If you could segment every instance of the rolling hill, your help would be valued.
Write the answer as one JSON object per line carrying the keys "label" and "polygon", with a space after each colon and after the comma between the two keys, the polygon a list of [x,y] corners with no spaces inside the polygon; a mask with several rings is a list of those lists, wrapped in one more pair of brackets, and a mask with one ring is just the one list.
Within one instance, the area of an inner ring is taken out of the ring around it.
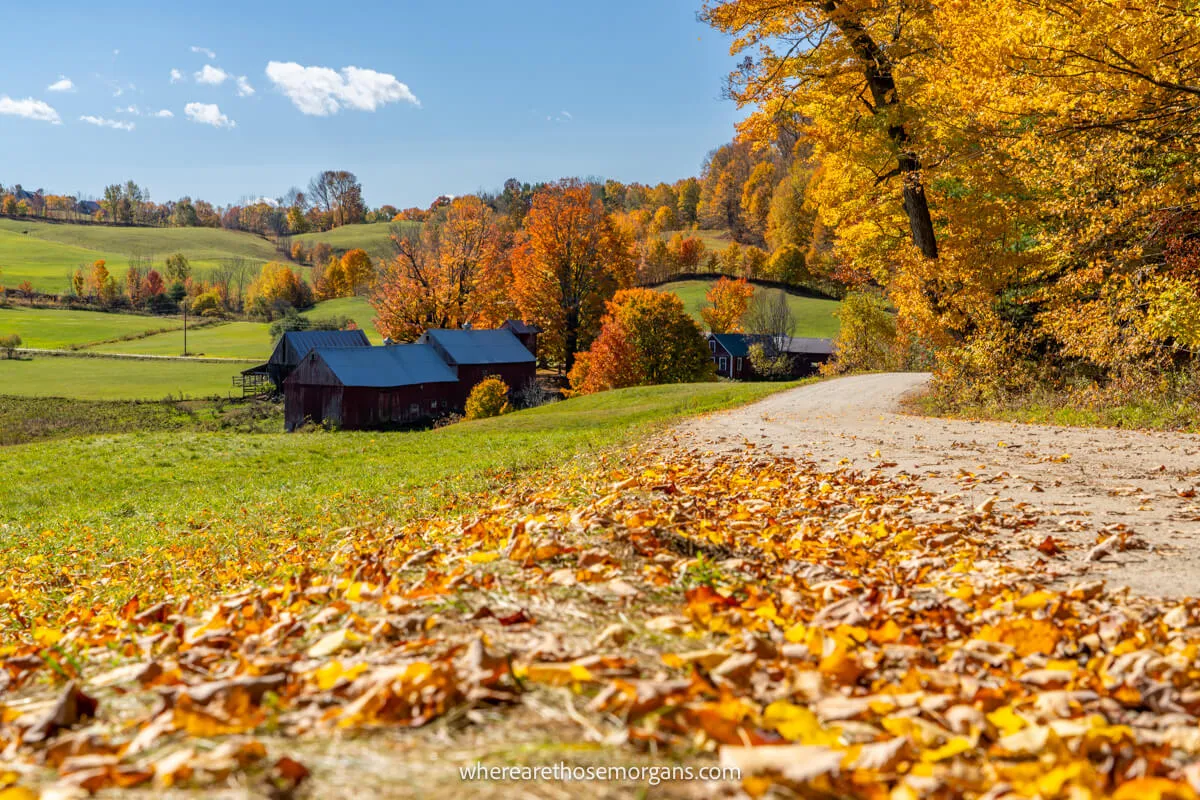
{"label": "rolling hill", "polygon": [[311,248],[320,241],[330,245],[336,253],[340,254],[352,249],[359,248],[364,250],[374,259],[390,259],[395,255],[390,236],[393,231],[402,231],[405,235],[420,230],[420,223],[412,222],[400,223],[375,223],[348,225],[324,232],[304,234],[292,237],[292,242],[302,242],[306,248]]}
{"label": "rolling hill", "polygon": [[[839,301],[808,297],[796,294],[788,294],[788,301],[797,324],[794,336],[801,337],[831,338],[836,336],[841,324],[834,313],[840,305]],[[700,309],[706,304],[705,295],[713,282],[702,280],[690,280],[673,282],[657,287],[659,291],[671,292],[681,297],[688,312],[700,320]],[[766,291],[761,287],[756,287],[757,292]]]}
{"label": "rolling hill", "polygon": [[224,260],[240,258],[256,264],[283,259],[270,241],[250,233],[209,228],[163,228],[87,225],[1,218],[0,223],[0,284],[12,288],[27,280],[40,292],[62,292],[68,290],[70,274],[81,265],[89,265],[97,259],[106,259],[110,272],[119,277],[124,273],[132,256],[146,257],[159,267],[168,256],[177,252],[184,253],[200,276]]}

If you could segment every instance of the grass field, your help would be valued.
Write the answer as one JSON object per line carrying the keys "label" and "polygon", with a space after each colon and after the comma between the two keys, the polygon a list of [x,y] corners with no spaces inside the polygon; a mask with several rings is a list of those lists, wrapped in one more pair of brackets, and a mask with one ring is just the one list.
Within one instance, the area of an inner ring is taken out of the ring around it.
{"label": "grass field", "polygon": [[[592,395],[502,417],[420,432],[277,434],[160,432],[69,438],[0,449],[0,566],[71,564],[68,583],[57,582],[54,591],[70,592],[70,585],[127,558],[132,576],[140,559],[155,559],[156,548],[183,546],[201,558],[212,554],[230,566],[250,558],[269,570],[269,552],[299,542],[315,546],[337,536],[336,528],[362,521],[396,520],[435,510],[452,511],[479,501],[470,495],[488,488],[502,492],[515,475],[544,468],[570,469],[574,458],[578,466],[594,470],[597,456],[608,448],[627,444],[654,426],[686,416],[753,401],[790,385],[713,383],[636,388]],[[236,571],[239,582],[257,577],[249,569]]]}
{"label": "grass field", "polygon": [[47,356],[26,360],[0,360],[0,391],[9,395],[55,397],[98,400],[113,399],[159,400],[169,395],[189,397],[229,396],[233,375],[248,366],[240,361],[227,364],[169,360],[143,360],[94,357],[57,357]]}
{"label": "grass field", "polygon": [[[233,321],[187,330],[187,355],[220,358],[266,359],[270,355],[273,345],[269,332],[269,325],[264,323]],[[181,329],[136,340],[109,343],[90,348],[89,352],[98,352],[143,355],[159,355],[178,356],[183,354],[183,332]]]}
{"label": "grass field", "polygon": [[734,241],[728,230],[714,230],[699,229],[693,230],[662,231],[659,236],[665,240],[669,240],[677,234],[681,234],[686,237],[695,237],[702,241],[707,251],[719,252],[725,249]]}
{"label": "grass field", "polygon": [[158,330],[181,327],[182,321],[172,318],[113,313],[12,307],[0,309],[0,336],[15,333],[21,336],[24,348],[59,349]]}
{"label": "grass field", "polygon": [[242,258],[258,264],[282,258],[267,239],[249,233],[208,228],[159,228],[103,226],[6,219],[0,219],[0,283],[13,288],[28,279],[38,291],[63,292],[69,288],[69,276],[80,264],[89,264],[97,259],[106,259],[110,272],[122,278],[132,255],[147,256],[159,269],[168,255],[181,251],[191,261],[197,274],[202,275],[225,259]]}
{"label": "grass field", "polygon": [[383,338],[376,329],[373,323],[376,312],[365,297],[351,297],[329,300],[318,304],[311,310],[303,315],[312,318],[325,318],[339,316],[344,316],[354,321],[366,334],[373,344],[381,344]]}
{"label": "grass field", "polygon": [[389,235],[396,229],[409,233],[419,230],[421,223],[405,222],[403,223],[379,223],[348,225],[324,232],[305,234],[293,237],[293,242],[300,241],[309,249],[319,242],[327,242],[338,254],[356,248],[364,249],[373,259],[390,259],[395,254]]}
{"label": "grass field", "polygon": [[[840,305],[838,301],[812,298],[789,294],[788,299],[790,307],[797,323],[794,335],[799,337],[831,338],[837,335],[841,322],[833,315]],[[706,304],[705,295],[712,283],[708,281],[693,280],[675,282],[662,285],[659,290],[675,293],[682,299],[689,313],[699,320],[700,309]],[[758,292],[766,291],[758,287]]]}

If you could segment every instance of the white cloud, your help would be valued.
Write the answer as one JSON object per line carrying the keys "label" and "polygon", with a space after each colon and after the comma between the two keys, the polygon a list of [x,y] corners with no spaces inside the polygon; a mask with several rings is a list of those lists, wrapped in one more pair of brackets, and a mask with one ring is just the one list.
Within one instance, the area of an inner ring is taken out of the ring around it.
{"label": "white cloud", "polygon": [[173,68],[170,72],[170,82],[175,83],[179,82],[183,80],[183,74],[177,69]]}
{"label": "white cloud", "polygon": [[220,112],[219,107],[215,104],[193,103],[186,104],[185,114],[191,121],[201,124],[207,124],[216,127],[235,127],[236,123]]}
{"label": "white cloud", "polygon": [[570,112],[564,110],[560,112],[560,116],[568,120],[574,119]]}
{"label": "white cloud", "polygon": [[202,70],[198,71],[194,75],[195,80],[200,84],[219,85],[230,77],[228,73],[221,69],[210,65],[205,65]]}
{"label": "white cloud", "polygon": [[347,67],[338,72],[326,67],[306,67],[293,62],[272,62],[267,65],[266,74],[273,84],[286,95],[301,112],[308,115],[325,116],[336,113],[343,107],[371,112],[385,104],[402,101],[419,106],[419,101],[405,84],[399,81],[393,75],[355,67]]}
{"label": "white cloud", "polygon": [[65,76],[60,75],[60,79],[56,82],[47,87],[47,91],[56,92],[70,92],[75,90],[75,86],[71,80]]}
{"label": "white cloud", "polygon": [[21,100],[15,100],[6,95],[0,95],[0,115],[16,116],[37,121],[49,122],[56,125],[61,124],[61,120],[57,111],[43,101],[28,98]]}
{"label": "white cloud", "polygon": [[204,55],[211,60],[216,58],[215,52],[208,48],[197,46],[191,46],[191,52]]}
{"label": "white cloud", "polygon": [[237,78],[237,92],[240,97],[248,97],[253,95],[257,92],[249,82],[246,76],[241,76]]}
{"label": "white cloud", "polygon": [[135,105],[131,105],[123,108],[117,107],[113,110],[117,113],[134,115],[135,116],[140,116],[141,112],[139,108]]}
{"label": "white cloud", "polygon": [[100,117],[86,115],[80,117],[80,121],[90,124],[102,127],[107,127],[118,130],[131,131],[135,130],[135,124],[131,122],[126,122],[108,119]]}
{"label": "white cloud", "polygon": [[170,110],[164,109],[157,112],[154,112],[150,114],[151,117],[162,118],[173,118],[174,114]]}

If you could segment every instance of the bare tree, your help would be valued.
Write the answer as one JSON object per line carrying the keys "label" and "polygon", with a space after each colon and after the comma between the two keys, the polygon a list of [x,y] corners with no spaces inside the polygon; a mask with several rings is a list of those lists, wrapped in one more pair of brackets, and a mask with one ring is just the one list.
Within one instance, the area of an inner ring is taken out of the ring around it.
{"label": "bare tree", "polygon": [[795,334],[796,321],[789,304],[787,294],[782,290],[761,290],[756,293],[744,318],[745,327],[749,333],[766,337],[771,350],[776,350]]}

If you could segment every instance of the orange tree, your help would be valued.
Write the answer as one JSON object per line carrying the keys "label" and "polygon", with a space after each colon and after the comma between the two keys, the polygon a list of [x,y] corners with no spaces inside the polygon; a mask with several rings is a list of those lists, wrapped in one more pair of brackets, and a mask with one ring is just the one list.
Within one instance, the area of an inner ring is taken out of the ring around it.
{"label": "orange tree", "polygon": [[709,305],[701,310],[701,317],[712,333],[736,333],[742,330],[742,321],[754,292],[754,287],[744,279],[733,280],[722,277],[706,292],[706,299]]}
{"label": "orange tree", "polygon": [[632,386],[706,381],[714,379],[712,364],[704,338],[696,322],[687,314],[682,302],[676,295],[647,289],[619,290],[607,305],[600,333],[588,352],[580,353],[570,374],[571,387],[575,393],[582,394]]}
{"label": "orange tree", "polygon": [[614,227],[590,189],[576,180],[568,180],[546,186],[535,194],[512,258],[513,288],[512,295],[523,318],[543,328],[539,349],[569,372],[574,364],[576,352],[591,345],[599,330],[605,302],[618,289],[632,285],[637,267],[629,239]]}
{"label": "orange tree", "polygon": [[370,296],[371,303],[377,313],[375,324],[380,332],[398,341],[413,340],[428,328],[459,327],[463,324],[494,325],[502,321],[509,309],[505,288],[510,281],[504,256],[504,243],[493,211],[476,196],[458,197],[431,215],[416,237],[393,237],[398,256],[383,266]]}

